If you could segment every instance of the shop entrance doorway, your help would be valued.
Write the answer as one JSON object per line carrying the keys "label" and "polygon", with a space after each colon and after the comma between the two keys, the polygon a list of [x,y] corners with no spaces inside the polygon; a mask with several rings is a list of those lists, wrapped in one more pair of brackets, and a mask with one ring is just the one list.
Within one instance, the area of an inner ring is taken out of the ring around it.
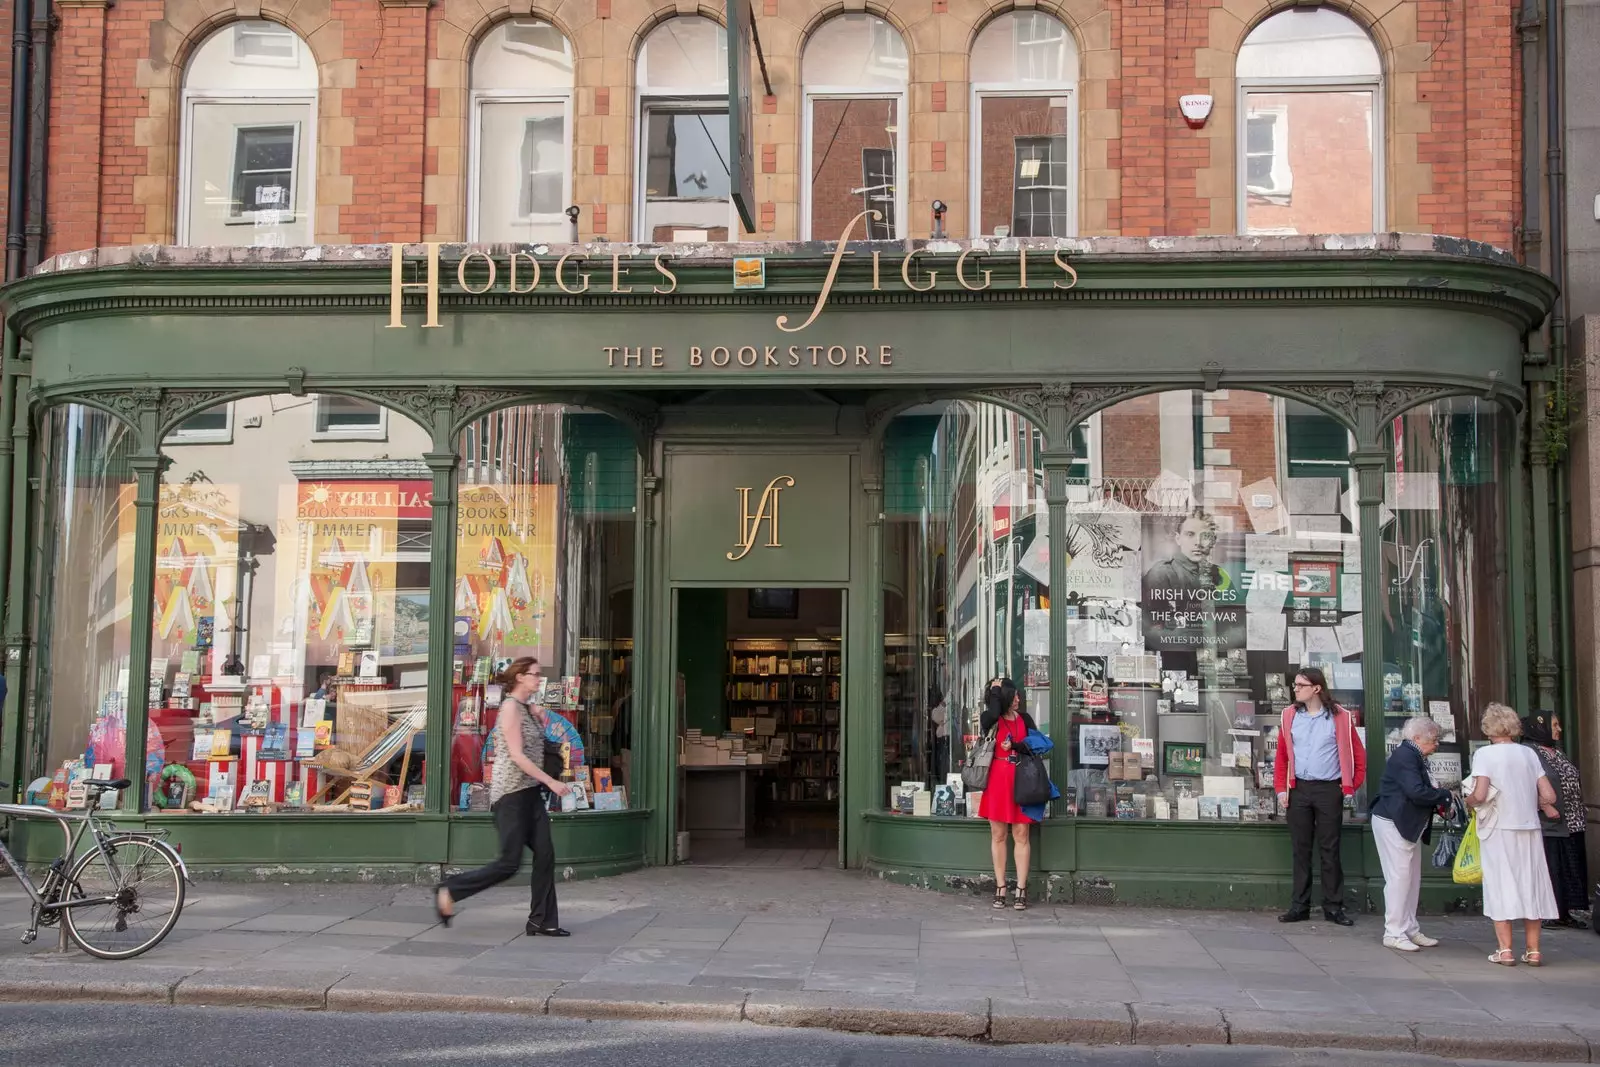
{"label": "shop entrance doorway", "polygon": [[838,865],[842,740],[846,712],[842,636],[844,592],[836,588],[739,588],[679,589],[677,596],[677,670],[682,685],[678,729],[678,854],[690,864],[714,866],[819,867]]}

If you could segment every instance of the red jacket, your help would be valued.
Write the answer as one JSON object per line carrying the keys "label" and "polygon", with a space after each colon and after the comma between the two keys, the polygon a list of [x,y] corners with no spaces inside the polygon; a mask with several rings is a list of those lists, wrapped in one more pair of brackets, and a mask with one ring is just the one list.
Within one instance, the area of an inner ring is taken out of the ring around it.
{"label": "red jacket", "polygon": [[[1363,743],[1355,732],[1353,717],[1347,709],[1336,705],[1331,708],[1334,720],[1343,795],[1350,796],[1364,784],[1366,772],[1366,755]],[[1274,769],[1274,791],[1280,794],[1292,789],[1295,783],[1293,751],[1292,724],[1297,708],[1292,704],[1282,712]]]}

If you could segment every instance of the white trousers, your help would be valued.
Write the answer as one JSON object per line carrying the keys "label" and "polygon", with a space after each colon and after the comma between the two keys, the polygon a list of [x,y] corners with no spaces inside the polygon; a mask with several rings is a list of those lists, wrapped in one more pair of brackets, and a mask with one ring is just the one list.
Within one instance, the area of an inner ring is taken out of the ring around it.
{"label": "white trousers", "polygon": [[1399,832],[1391,820],[1375,815],[1370,820],[1384,876],[1385,886],[1385,937],[1397,938],[1408,937],[1420,930],[1416,915],[1420,890],[1423,851],[1421,842],[1408,842]]}

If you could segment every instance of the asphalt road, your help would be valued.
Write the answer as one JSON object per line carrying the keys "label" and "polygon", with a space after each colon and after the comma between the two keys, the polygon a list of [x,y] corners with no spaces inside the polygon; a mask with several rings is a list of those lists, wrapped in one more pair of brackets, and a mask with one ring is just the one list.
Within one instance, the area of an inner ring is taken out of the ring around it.
{"label": "asphalt road", "polygon": [[91,1003],[0,1005],[0,1067],[193,1067],[196,1063],[214,1067],[408,1067],[412,1065],[603,1065],[607,1067],[746,1067],[926,1067],[930,1064],[960,1064],[964,1067],[1053,1067],[1068,1064],[1143,1067],[1444,1067],[1453,1062],[1429,1056],[1237,1047],[1161,1048],[1100,1048],[1057,1046],[987,1046],[962,1042],[873,1037],[739,1025],[662,1024],[576,1021],[557,1018],[490,1015],[371,1014],[132,1006]]}

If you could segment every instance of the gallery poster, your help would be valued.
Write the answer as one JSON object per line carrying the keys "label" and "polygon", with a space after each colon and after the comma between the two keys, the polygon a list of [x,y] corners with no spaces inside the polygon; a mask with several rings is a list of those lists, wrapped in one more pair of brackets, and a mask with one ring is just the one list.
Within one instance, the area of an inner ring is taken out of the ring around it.
{"label": "gallery poster", "polygon": [[1246,590],[1243,583],[1244,547],[1242,534],[1222,528],[1224,520],[1197,508],[1186,514],[1144,515],[1143,541],[1145,570],[1141,582],[1142,613],[1146,647],[1152,651],[1222,650],[1246,647]]}
{"label": "gallery poster", "polygon": [[319,652],[307,662],[334,662],[323,653],[345,648],[378,647],[392,632],[401,521],[431,521],[431,481],[304,482],[283,487],[279,514],[293,519],[279,534],[284,559],[294,563],[279,573],[292,585],[279,603],[287,613],[282,630],[303,635],[308,648]]}
{"label": "gallery poster", "polygon": [[547,655],[553,647],[553,620],[547,608],[556,577],[557,487],[549,485],[465,486],[459,490],[456,599],[455,616],[472,620],[472,638],[496,648],[535,649],[537,655]]}
{"label": "gallery poster", "polygon": [[[1135,602],[1140,594],[1139,551],[1141,543],[1141,515],[1113,502],[1105,505],[1082,505],[1068,510],[1066,544],[1067,558],[1066,587],[1069,597]],[[1031,540],[1018,561],[1018,567],[1038,583],[1049,586],[1050,548],[1047,524],[1041,516]]]}
{"label": "gallery poster", "polygon": [[237,485],[197,483],[161,486],[158,507],[155,546],[156,571],[155,576],[154,633],[157,657],[176,649],[195,646],[198,632],[221,632],[229,627],[216,625],[234,614],[239,553],[239,489]]}

